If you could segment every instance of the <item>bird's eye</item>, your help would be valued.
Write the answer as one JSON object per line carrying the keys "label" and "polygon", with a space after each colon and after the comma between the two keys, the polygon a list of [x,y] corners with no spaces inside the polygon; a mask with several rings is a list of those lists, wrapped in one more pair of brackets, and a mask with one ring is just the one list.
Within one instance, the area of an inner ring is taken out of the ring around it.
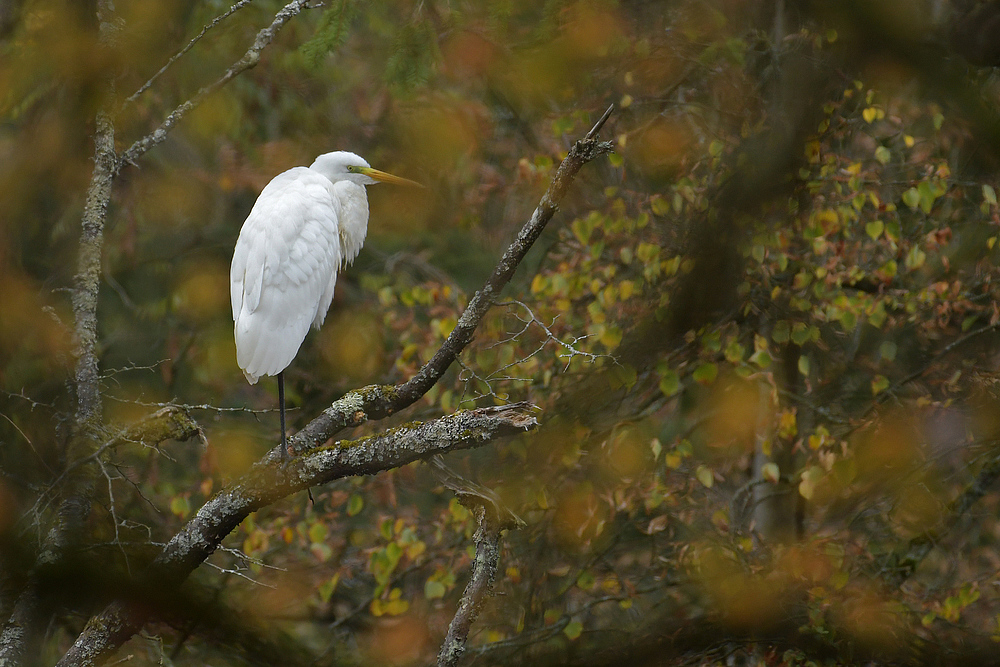
{"label": "bird's eye", "polygon": [[348,167],[347,165],[347,171],[352,173],[356,173],[358,171],[358,167],[353,165],[349,165]]}

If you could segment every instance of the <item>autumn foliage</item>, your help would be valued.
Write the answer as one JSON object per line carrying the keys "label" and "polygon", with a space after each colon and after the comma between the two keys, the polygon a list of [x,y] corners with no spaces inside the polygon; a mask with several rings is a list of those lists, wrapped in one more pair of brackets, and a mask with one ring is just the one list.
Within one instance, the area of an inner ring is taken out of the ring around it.
{"label": "autumn foliage", "polygon": [[[1000,264],[1000,116],[996,75],[946,35],[970,28],[967,2],[798,3],[781,1],[328,2],[289,19],[255,65],[205,97],[138,163],[118,165],[104,229],[97,317],[101,412],[91,457],[79,456],[76,317],[71,305],[99,117],[110,117],[119,155],[241,58],[282,4],[244,3],[223,20],[227,3],[118,1],[110,24],[97,21],[95,7],[45,0],[0,3],[0,550],[5,622],[36,569],[62,498],[79,490],[78,471],[91,469],[84,533],[49,588],[38,642],[23,664],[54,664],[95,614],[141,578],[143,569],[207,500],[252,468],[278,441],[275,385],[248,386],[235,362],[228,294],[229,261],[240,226],[261,188],[276,174],[335,148],[356,151],[379,168],[422,181],[426,189],[371,188],[370,236],[356,264],[342,273],[327,324],[309,338],[286,374],[290,426],[298,430],[351,388],[405,382],[434,354],[536,205],[570,146],[614,103],[601,135],[616,151],[584,167],[557,213],[450,371],[410,409],[338,434],[345,441],[467,409],[529,400],[541,427],[444,459],[456,472],[492,491],[525,525],[504,533],[498,575],[473,631],[463,664],[726,664],[737,655],[748,664],[991,664],[1000,647],[998,393],[1000,314],[992,281]],[[376,475],[340,480],[276,502],[248,516],[176,592],[148,601],[153,620],[114,655],[148,664],[426,664],[433,662],[466,584],[478,540],[476,515],[422,462]],[[152,443],[119,434],[166,405],[183,406],[201,437]],[[144,84],[208,24],[205,34],[145,89]]]}

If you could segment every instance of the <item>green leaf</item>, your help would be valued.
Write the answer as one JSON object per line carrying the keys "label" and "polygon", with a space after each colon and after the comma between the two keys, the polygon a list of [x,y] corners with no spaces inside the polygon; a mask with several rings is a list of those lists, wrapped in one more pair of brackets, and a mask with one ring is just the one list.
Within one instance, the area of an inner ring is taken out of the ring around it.
{"label": "green leaf", "polygon": [[308,532],[308,536],[311,543],[321,543],[325,542],[328,535],[328,529],[325,523],[317,522],[311,525]]}
{"label": "green leaf", "polygon": [[589,216],[585,218],[579,218],[573,221],[571,227],[575,237],[583,245],[588,245],[596,222]]}
{"label": "green leaf", "polygon": [[593,588],[596,583],[596,579],[593,574],[587,571],[583,571],[577,578],[576,585],[580,588],[586,590]]}
{"label": "green leaf", "polygon": [[845,310],[839,315],[838,321],[843,331],[852,333],[857,325],[857,317],[855,313],[851,311]]}
{"label": "green leaf", "polygon": [[888,260],[879,270],[885,278],[890,279],[896,276],[898,271],[898,267],[895,260]]}
{"label": "green leaf", "polygon": [[801,375],[807,377],[809,376],[810,368],[810,362],[808,356],[804,355],[800,355],[797,366],[798,366],[798,370]]}
{"label": "green leaf", "polygon": [[868,236],[874,240],[877,240],[881,235],[884,229],[884,223],[880,220],[876,220],[866,224],[865,229]]}
{"label": "green leaf", "polygon": [[762,349],[757,351],[750,357],[749,361],[755,364],[762,369],[770,367],[773,360],[771,356],[767,350]]}
{"label": "green leaf", "polygon": [[651,450],[654,456],[654,461],[657,460],[662,452],[662,445],[659,439],[654,437],[650,443]]}
{"label": "green leaf", "polygon": [[877,161],[884,165],[888,163],[891,159],[891,153],[889,149],[884,146],[879,146],[875,151],[875,157]]}
{"label": "green leaf", "polygon": [[895,360],[897,352],[897,346],[895,342],[891,341],[884,341],[880,347],[880,357],[887,362],[891,362]]}
{"label": "green leaf", "polygon": [[925,214],[929,214],[938,195],[932,187],[931,184],[925,181],[919,184],[918,188],[919,200],[919,205],[921,209]]}
{"label": "green leaf", "polygon": [[352,494],[348,500],[347,507],[347,512],[348,516],[355,516],[361,512],[364,506],[364,500],[359,494]]}
{"label": "green leaf", "polygon": [[711,470],[702,464],[696,471],[696,477],[701,484],[707,488],[711,488],[714,484],[714,476]]}
{"label": "green leaf", "polygon": [[718,374],[718,366],[714,363],[705,363],[697,368],[692,375],[692,378],[697,382],[707,385],[713,383]]}
{"label": "green leaf", "polygon": [[443,598],[447,591],[445,584],[440,581],[433,579],[429,579],[425,582],[424,591],[425,599],[438,599]]}
{"label": "green leaf", "polygon": [[887,317],[887,315],[884,302],[879,301],[871,310],[868,316],[868,320],[871,325],[877,328],[881,329]]}
{"label": "green leaf", "polygon": [[912,187],[902,194],[902,200],[907,206],[913,210],[917,208],[921,200],[920,194],[917,189]]}
{"label": "green leaf", "polygon": [[917,245],[912,246],[905,259],[905,264],[908,269],[913,270],[918,269],[924,265],[926,259],[926,255]]}
{"label": "green leaf", "polygon": [[791,341],[796,345],[801,346],[808,342],[810,337],[810,332],[805,323],[797,322],[793,327],[791,335]]}
{"label": "green leaf", "polygon": [[176,496],[170,500],[170,511],[172,513],[180,518],[184,518],[190,513],[190,504],[189,499],[185,496]]}
{"label": "green leaf", "polygon": [[738,364],[743,360],[745,353],[745,348],[734,338],[727,346],[725,352],[725,357],[727,361],[733,364]]}
{"label": "green leaf", "polygon": [[889,388],[890,382],[885,376],[880,375],[876,375],[871,382],[872,394],[877,395]]}
{"label": "green leaf", "polygon": [[321,600],[325,603],[329,601],[339,582],[340,574],[338,573],[331,578],[327,580],[319,586],[317,590]]}
{"label": "green leaf", "polygon": [[571,640],[576,640],[581,636],[583,629],[583,624],[578,621],[572,621],[563,629],[563,633]]}
{"label": "green leaf", "polygon": [[650,207],[653,213],[658,216],[666,216],[670,211],[670,203],[663,197],[658,195],[652,198],[650,202]]}
{"label": "green leaf", "polygon": [[985,201],[992,205],[997,205],[997,198],[996,193],[993,187],[988,184],[984,184],[982,187],[983,196]]}
{"label": "green leaf", "polygon": [[610,325],[612,326],[605,327],[598,337],[599,341],[610,351],[616,349],[621,342],[623,335],[621,328],[615,325]]}
{"label": "green leaf", "polygon": [[787,343],[790,336],[790,331],[789,322],[786,320],[779,320],[773,327],[771,335],[772,340],[776,343]]}
{"label": "green leaf", "polygon": [[672,370],[667,370],[663,375],[659,384],[659,388],[664,395],[670,397],[676,394],[680,389],[680,379],[678,374]]}

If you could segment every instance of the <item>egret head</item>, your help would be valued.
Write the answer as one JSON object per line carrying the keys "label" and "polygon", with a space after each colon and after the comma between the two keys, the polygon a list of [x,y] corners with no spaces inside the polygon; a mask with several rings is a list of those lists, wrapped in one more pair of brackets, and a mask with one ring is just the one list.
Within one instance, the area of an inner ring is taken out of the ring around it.
{"label": "egret head", "polygon": [[335,151],[318,156],[309,168],[325,175],[331,182],[349,181],[363,185],[370,185],[381,182],[422,187],[419,183],[372,168],[366,160],[353,153],[345,151]]}

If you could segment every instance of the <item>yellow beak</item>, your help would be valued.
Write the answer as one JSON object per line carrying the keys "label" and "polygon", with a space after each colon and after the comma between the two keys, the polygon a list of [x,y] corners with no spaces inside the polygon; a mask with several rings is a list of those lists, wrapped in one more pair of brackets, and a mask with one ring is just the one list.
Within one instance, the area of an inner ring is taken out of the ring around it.
{"label": "yellow beak", "polygon": [[397,176],[369,167],[360,167],[357,171],[378,181],[388,183],[407,186],[424,188],[424,186],[417,182]]}

